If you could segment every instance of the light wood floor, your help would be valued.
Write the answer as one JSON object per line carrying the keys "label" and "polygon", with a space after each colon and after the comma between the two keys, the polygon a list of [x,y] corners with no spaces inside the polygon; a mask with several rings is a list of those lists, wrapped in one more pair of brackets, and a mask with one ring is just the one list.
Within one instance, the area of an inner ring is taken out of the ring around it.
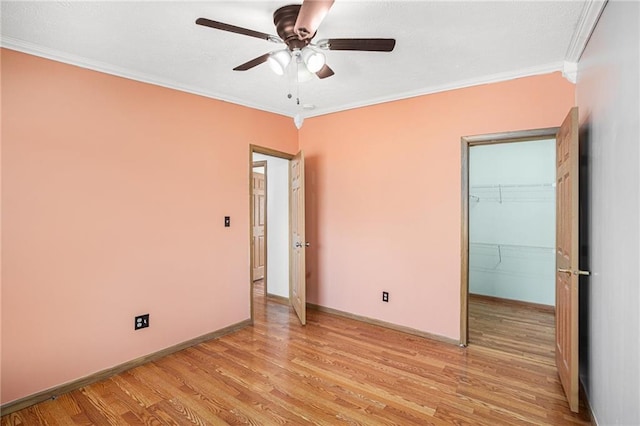
{"label": "light wood floor", "polygon": [[553,311],[539,308],[533,305],[528,306],[517,302],[513,303],[505,300],[487,298],[482,296],[470,295],[469,300],[469,343],[495,349],[524,357],[536,359],[539,363],[555,364],[554,344],[555,340],[555,316]]}
{"label": "light wood floor", "polygon": [[[509,332],[499,331],[491,338],[491,325],[470,337],[477,342],[466,349],[311,310],[307,314],[307,325],[302,328],[288,306],[267,301],[257,290],[255,325],[213,341],[201,344],[57,398],[2,417],[1,424],[139,425],[293,424],[403,425],[450,424],[494,425],[511,424],[589,424],[583,416],[572,415],[567,406],[556,373],[547,339],[524,345],[519,333],[531,334],[514,330],[510,313],[497,314],[502,323],[509,324]],[[472,300],[470,315],[480,324],[482,312],[495,311],[497,307],[475,306]],[[527,320],[523,320],[525,327],[537,328]],[[495,341],[508,351],[496,349]]]}

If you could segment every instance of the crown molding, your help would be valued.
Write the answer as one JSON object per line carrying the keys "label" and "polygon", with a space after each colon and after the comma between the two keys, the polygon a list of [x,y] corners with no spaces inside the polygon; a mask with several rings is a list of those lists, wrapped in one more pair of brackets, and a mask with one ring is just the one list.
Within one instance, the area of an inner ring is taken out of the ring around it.
{"label": "crown molding", "polygon": [[186,85],[150,74],[140,73],[99,61],[97,61],[42,46],[11,37],[3,36],[0,41],[0,47],[67,64],[120,77],[140,82],[188,93],[247,107],[286,116],[292,116],[288,112],[266,108],[262,105],[253,104],[242,100],[211,92],[207,92],[195,87]]}
{"label": "crown molding", "polygon": [[391,96],[381,97],[368,100],[364,102],[357,102],[330,109],[319,109],[303,115],[305,118],[319,116],[369,106],[427,95],[470,87],[507,81],[532,76],[548,74],[563,71],[564,67],[564,62],[555,62],[549,64],[489,75],[471,79],[461,80],[447,84],[430,86],[416,90],[395,94]]}
{"label": "crown molding", "polygon": [[586,0],[583,7],[582,11],[573,34],[567,51],[565,55],[565,61],[576,64],[579,60],[588,42],[591,35],[608,0]]}
{"label": "crown molding", "polygon": [[574,62],[564,61],[563,66],[562,75],[569,81],[574,84],[576,84],[577,80],[578,65],[577,62]]}
{"label": "crown molding", "polygon": [[[92,60],[79,56],[44,47],[11,37],[3,37],[0,41],[0,47],[52,60],[87,69],[162,87],[235,104],[292,118],[300,113],[272,109],[267,108],[263,105],[254,104],[246,101],[210,92],[206,92],[201,89],[158,77],[154,75],[139,73],[99,61]],[[551,73],[565,70],[564,62],[557,62],[549,64],[505,72],[458,81],[441,85],[428,86],[417,90],[409,91],[339,106],[334,108],[322,108],[300,114],[300,119],[309,118],[364,107],[463,88],[506,81],[526,77]]]}

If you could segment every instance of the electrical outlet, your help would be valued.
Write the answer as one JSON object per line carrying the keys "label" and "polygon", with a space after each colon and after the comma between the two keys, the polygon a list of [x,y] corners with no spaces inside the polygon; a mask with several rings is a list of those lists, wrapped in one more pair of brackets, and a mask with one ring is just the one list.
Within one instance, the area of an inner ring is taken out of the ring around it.
{"label": "electrical outlet", "polygon": [[382,294],[382,301],[385,302],[389,302],[389,293],[387,291],[383,291]]}
{"label": "electrical outlet", "polygon": [[134,320],[134,330],[138,330],[140,329],[149,327],[149,314],[143,314],[145,315],[140,315],[135,317]]}

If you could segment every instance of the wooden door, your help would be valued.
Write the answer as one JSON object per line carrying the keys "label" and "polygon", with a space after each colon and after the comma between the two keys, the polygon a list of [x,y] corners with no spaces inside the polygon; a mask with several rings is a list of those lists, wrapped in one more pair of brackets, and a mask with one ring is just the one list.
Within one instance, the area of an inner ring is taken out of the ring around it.
{"label": "wooden door", "polygon": [[556,268],[556,363],[560,379],[572,411],[577,413],[579,404],[578,393],[578,279],[580,272],[578,268],[578,183],[579,163],[578,140],[578,110],[575,106],[570,111],[559,130],[556,137],[557,162],[556,189],[557,204],[556,231]]}
{"label": "wooden door", "polygon": [[304,168],[304,158],[301,150],[294,158],[290,160],[290,278],[290,299],[294,309],[298,316],[302,325],[306,324],[306,278],[305,255],[305,248],[307,244],[305,238],[305,191]]}
{"label": "wooden door", "polygon": [[252,173],[252,185],[253,207],[252,216],[253,238],[252,246],[253,252],[253,280],[264,279],[265,263],[265,257],[266,244],[265,237],[266,215],[266,199],[265,174],[256,172]]}

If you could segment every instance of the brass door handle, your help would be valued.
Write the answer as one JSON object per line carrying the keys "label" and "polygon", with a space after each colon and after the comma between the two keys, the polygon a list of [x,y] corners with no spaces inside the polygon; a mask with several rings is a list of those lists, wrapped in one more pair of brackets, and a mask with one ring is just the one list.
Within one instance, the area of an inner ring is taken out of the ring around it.
{"label": "brass door handle", "polygon": [[579,270],[573,271],[570,269],[558,268],[558,272],[571,274],[578,275],[589,276],[591,272],[587,271]]}

